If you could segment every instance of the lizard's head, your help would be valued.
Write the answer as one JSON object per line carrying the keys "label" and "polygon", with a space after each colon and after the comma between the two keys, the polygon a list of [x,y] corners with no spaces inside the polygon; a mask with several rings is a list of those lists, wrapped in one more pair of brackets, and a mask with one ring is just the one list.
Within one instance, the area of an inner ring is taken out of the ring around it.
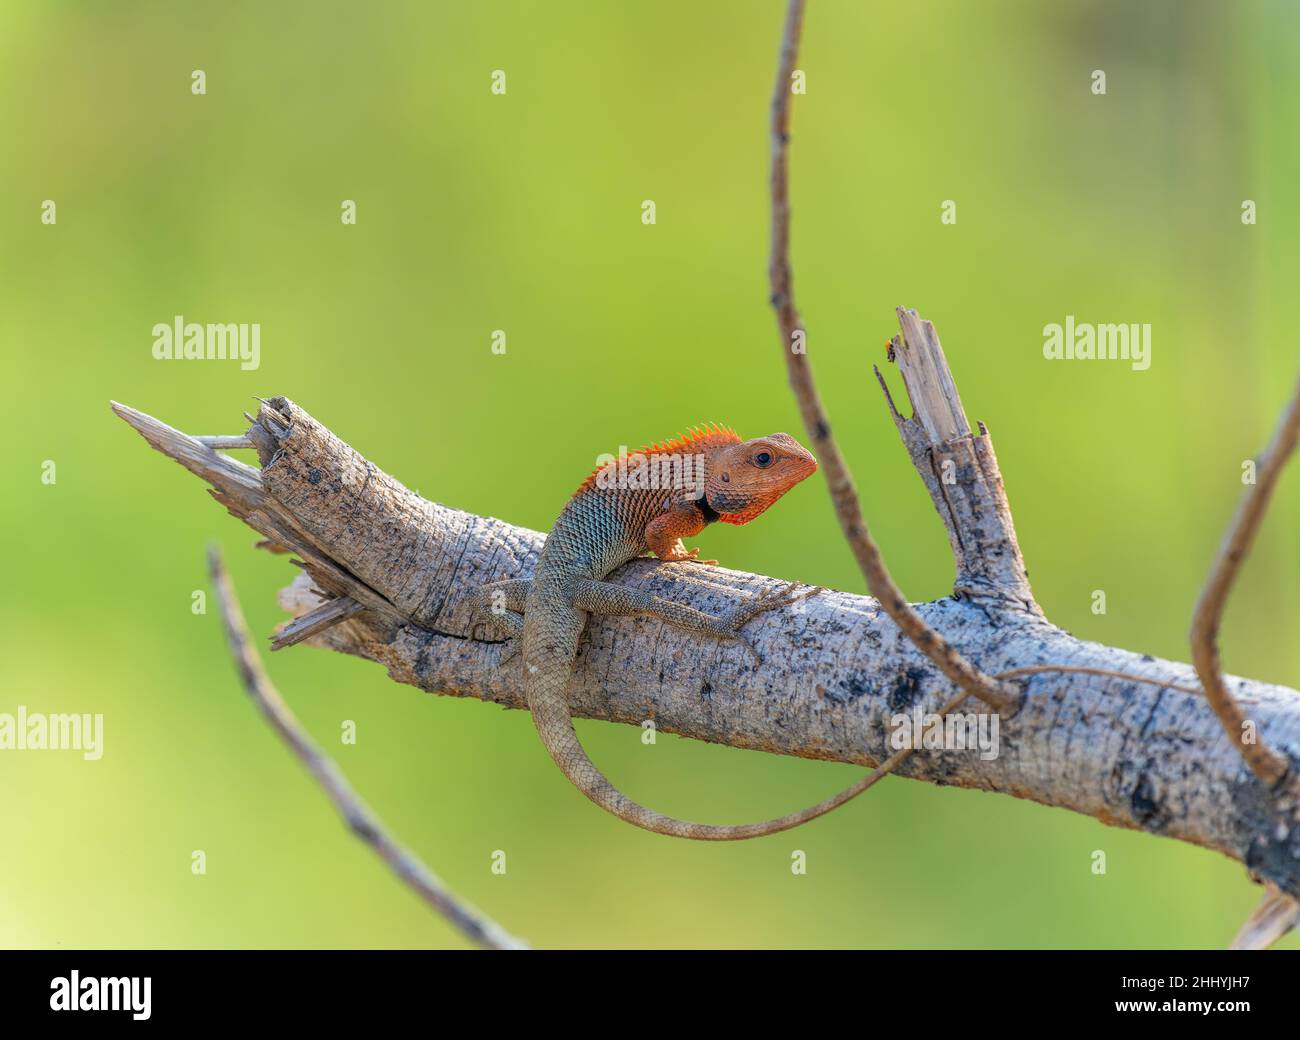
{"label": "lizard's head", "polygon": [[705,486],[705,501],[722,522],[741,525],[753,520],[772,505],[794,486],[815,472],[818,465],[813,455],[786,433],[776,433],[771,435],[721,447],[709,454]]}

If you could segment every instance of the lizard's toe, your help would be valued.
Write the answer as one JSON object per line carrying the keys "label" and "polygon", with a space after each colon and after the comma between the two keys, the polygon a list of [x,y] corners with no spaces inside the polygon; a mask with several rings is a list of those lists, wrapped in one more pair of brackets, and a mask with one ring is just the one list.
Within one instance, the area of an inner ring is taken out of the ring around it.
{"label": "lizard's toe", "polygon": [[791,604],[814,597],[825,591],[825,587],[817,586],[801,586],[797,583],[792,583],[785,592],[783,605]]}
{"label": "lizard's toe", "polygon": [[798,583],[790,583],[785,586],[766,590],[754,596],[747,602],[729,615],[729,620],[734,627],[738,629],[760,614],[779,608],[821,591],[817,586],[810,592],[804,592]]}

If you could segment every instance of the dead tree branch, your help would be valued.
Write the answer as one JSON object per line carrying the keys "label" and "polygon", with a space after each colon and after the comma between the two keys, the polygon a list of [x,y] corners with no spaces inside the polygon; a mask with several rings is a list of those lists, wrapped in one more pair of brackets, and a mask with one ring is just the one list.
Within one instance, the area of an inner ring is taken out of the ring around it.
{"label": "dead tree branch", "polygon": [[[1021,669],[1026,693],[1022,707],[1003,729],[1000,754],[987,760],[972,751],[929,752],[910,756],[896,771],[914,779],[1006,793],[1219,850],[1291,895],[1300,895],[1300,836],[1295,804],[1274,798],[1227,741],[1189,666],[1076,639],[1013,599],[965,595],[913,606],[920,617],[991,674]],[[261,469],[246,466],[138,411],[115,404],[115,411],[154,446],[212,485],[215,498],[262,535],[268,547],[296,554],[304,571],[282,594],[282,606],[299,618],[345,596],[364,608],[315,631],[306,642],[383,663],[393,679],[433,692],[478,698],[515,708],[525,707],[518,660],[503,668],[511,648],[470,639],[467,597],[484,581],[530,576],[543,535],[427,501],[375,466],[286,398],[264,402],[247,435],[258,447]],[[640,726],[648,718],[664,731],[741,748],[877,767],[898,750],[891,742],[896,714],[934,713],[954,696],[949,679],[895,626],[875,599],[827,591],[804,602],[804,609],[761,616],[748,630],[766,663],[728,644],[709,644],[641,618],[594,618],[586,633],[570,693],[575,715]],[[647,559],[620,569],[614,580],[715,613],[776,580],[715,568],[694,568],[689,581]],[[1294,763],[1300,756],[1300,692],[1235,677],[1230,681],[1271,746]],[[954,485],[938,484],[950,501],[972,500],[988,477],[978,465],[953,467]],[[959,533],[968,554],[981,554],[975,531]],[[1087,675],[1034,671],[1064,665],[1097,671]],[[943,511],[945,524],[966,524],[965,508]],[[1113,673],[1137,673],[1156,685],[1132,682]]]}

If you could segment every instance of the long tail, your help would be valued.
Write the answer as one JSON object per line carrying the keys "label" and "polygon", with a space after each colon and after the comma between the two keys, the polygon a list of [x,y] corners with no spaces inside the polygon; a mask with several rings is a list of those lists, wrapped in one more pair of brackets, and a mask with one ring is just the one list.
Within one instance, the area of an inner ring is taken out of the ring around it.
{"label": "long tail", "polygon": [[812,806],[785,816],[757,823],[738,825],[712,825],[681,820],[649,809],[630,799],[615,787],[590,760],[576,735],[563,692],[556,694],[542,676],[536,676],[541,682],[527,682],[529,706],[541,738],[551,756],[574,785],[594,803],[633,825],[661,834],[704,841],[734,841],[769,835],[790,829],[827,813],[869,788],[885,772],[877,769],[841,792]]}
{"label": "long tail", "polygon": [[[909,750],[899,751],[857,782],[828,799],[791,814],[761,822],[742,825],[710,825],[681,820],[643,807],[619,791],[593,764],[577,738],[564,692],[570,670],[562,653],[552,657],[552,668],[539,668],[525,685],[530,709],[545,747],[572,783],[594,803],[633,825],[658,833],[704,841],[731,841],[763,836],[787,830],[825,814],[867,790],[888,773]],[[1147,683],[1191,694],[1203,694],[1203,690],[1132,673],[1065,664],[1016,667],[993,676],[999,679],[1048,673],[1084,674]],[[968,694],[959,692],[937,710],[943,716],[955,710]]]}

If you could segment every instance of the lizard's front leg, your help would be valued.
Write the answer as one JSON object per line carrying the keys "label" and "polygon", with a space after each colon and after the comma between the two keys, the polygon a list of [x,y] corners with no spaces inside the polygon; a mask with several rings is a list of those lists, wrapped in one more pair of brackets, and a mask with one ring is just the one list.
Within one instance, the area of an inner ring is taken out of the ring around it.
{"label": "lizard's front leg", "polygon": [[707,526],[699,509],[692,502],[677,502],[646,525],[644,535],[648,547],[655,556],[664,561],[691,561],[703,564],[716,564],[717,560],[698,560],[698,548],[687,551],[681,538],[695,536]]}
{"label": "lizard's front leg", "polygon": [[743,643],[757,659],[762,660],[756,649],[739,631],[758,614],[783,606],[822,591],[817,587],[801,586],[797,583],[760,593],[724,616],[715,616],[686,605],[605,581],[581,580],[576,583],[571,603],[575,608],[595,614],[623,616],[642,615],[654,617],[676,627]]}

